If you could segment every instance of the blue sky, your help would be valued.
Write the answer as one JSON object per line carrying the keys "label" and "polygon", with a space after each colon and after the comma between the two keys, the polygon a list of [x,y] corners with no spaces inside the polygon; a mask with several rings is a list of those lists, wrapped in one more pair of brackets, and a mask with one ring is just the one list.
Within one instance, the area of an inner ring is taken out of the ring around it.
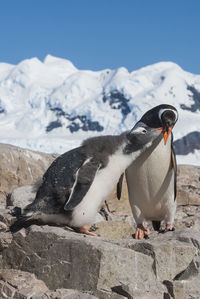
{"label": "blue sky", "polygon": [[84,69],[100,70],[106,68],[114,69],[123,66],[130,71],[161,61],[172,61],[178,64],[184,69],[191,72],[200,74],[200,0],[194,0],[111,0],[0,0],[0,61],[15,64],[27,58],[38,57],[41,61],[48,54],[71,60],[76,67]]}

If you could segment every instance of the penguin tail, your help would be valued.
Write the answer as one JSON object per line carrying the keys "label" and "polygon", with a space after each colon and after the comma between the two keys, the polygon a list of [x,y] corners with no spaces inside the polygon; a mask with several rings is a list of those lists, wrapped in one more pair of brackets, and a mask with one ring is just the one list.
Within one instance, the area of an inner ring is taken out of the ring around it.
{"label": "penguin tail", "polygon": [[160,230],[161,222],[162,221],[158,221],[154,220],[152,222],[153,229],[156,231],[159,231]]}
{"label": "penguin tail", "polygon": [[10,227],[10,229],[9,227],[10,232],[15,233],[19,231],[20,229],[29,227],[31,225],[35,224],[39,224],[39,220],[38,218],[33,216],[34,215],[29,216],[25,215],[21,215]]}

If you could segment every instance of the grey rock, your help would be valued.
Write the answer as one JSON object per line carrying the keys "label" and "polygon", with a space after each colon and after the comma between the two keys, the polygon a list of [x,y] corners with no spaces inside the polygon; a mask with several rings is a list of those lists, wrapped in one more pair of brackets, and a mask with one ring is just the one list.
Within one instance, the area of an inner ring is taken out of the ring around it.
{"label": "grey rock", "polygon": [[3,258],[1,253],[0,255],[0,269],[4,268],[3,267]]}
{"label": "grey rock", "polygon": [[0,221],[0,232],[5,231],[6,231],[8,227],[7,226],[4,222]]}
{"label": "grey rock", "polygon": [[31,270],[39,279],[43,280],[50,289],[62,288],[82,290],[87,291],[106,290],[110,292],[112,287],[133,282],[143,288],[143,281],[155,281],[155,275],[152,267],[153,261],[151,257],[141,253],[109,243],[100,238],[96,238],[88,236],[81,235],[59,228],[44,226],[45,227],[32,226],[26,235],[24,229],[14,235],[13,241],[9,247],[3,251],[3,262],[4,268],[13,268],[27,271]]}
{"label": "grey rock", "polygon": [[174,297],[178,299],[179,298],[184,299],[188,299],[190,298],[195,299],[199,299],[200,297],[200,275],[197,276],[192,278],[192,279],[187,280],[175,281],[173,283],[173,289]]}
{"label": "grey rock", "polygon": [[[174,232],[169,232],[165,234],[154,234],[153,238],[149,240],[140,241],[136,240],[121,240],[114,242],[119,245],[147,255],[147,256],[151,256],[154,262],[153,265],[154,272],[156,276],[158,281],[170,280],[176,279],[180,275],[187,271],[188,278],[198,273],[197,266],[198,262],[200,262],[199,253],[199,243],[200,233],[192,228],[189,232],[186,228],[185,230]],[[190,234],[194,235],[194,239]]]}
{"label": "grey rock", "polygon": [[29,150],[5,144],[0,144],[0,158],[1,162],[0,171],[0,180],[1,184],[0,189],[0,203],[6,202],[6,198],[10,192],[11,193],[14,188],[25,185],[32,184],[41,177],[48,167],[56,157],[56,155],[42,153]]}
{"label": "grey rock", "polygon": [[162,283],[158,282],[154,283],[150,283],[148,289],[147,288],[141,289],[136,288],[134,284],[123,285],[123,283],[118,290],[116,289],[115,291],[125,295],[127,297],[125,298],[134,299],[157,299],[163,299],[163,294],[168,292],[166,288]]}
{"label": "grey rock", "polygon": [[7,248],[12,241],[13,237],[11,233],[9,232],[0,232],[0,252],[1,252],[6,248]]}
{"label": "grey rock", "polygon": [[169,241],[163,241],[161,244],[160,242],[154,243],[153,247],[155,255],[155,261],[156,275],[159,281],[167,280],[171,280],[175,279],[175,277],[184,271],[189,267],[193,260],[197,252],[196,248],[191,245],[187,244],[185,244],[176,240],[171,240]]}
{"label": "grey rock", "polygon": [[39,299],[37,298],[44,299],[50,298],[55,299],[55,298],[59,299],[63,299],[67,298],[72,299],[98,299],[95,296],[75,290],[69,289],[58,289],[54,291],[49,290],[43,281],[36,279],[35,275],[30,273],[18,270],[8,269],[0,269],[0,298],[6,298],[29,299]]}
{"label": "grey rock", "polygon": [[200,230],[200,206],[179,206],[177,210],[176,216],[175,219],[175,225],[176,229],[192,228],[196,230]]}
{"label": "grey rock", "polygon": [[195,166],[183,165],[179,165],[178,168],[177,190],[177,195],[178,205],[200,205],[200,189],[199,187],[200,183],[199,178],[200,180],[200,167]]}
{"label": "grey rock", "polygon": [[16,218],[11,215],[11,211],[9,209],[1,208],[0,209],[0,221],[6,225],[7,226],[8,226],[14,221],[15,221]]}
{"label": "grey rock", "polygon": [[175,234],[175,238],[180,241],[183,242],[187,243],[194,246],[194,249],[195,247],[197,251],[197,255],[200,256],[200,233],[199,229],[194,226],[194,227],[189,228],[184,230],[178,231]]}
{"label": "grey rock", "polygon": [[1,269],[0,272],[0,294],[2,299],[5,298],[16,298],[21,299],[38,298],[46,292],[48,291],[48,289],[44,282],[40,280],[36,279],[35,275],[27,272],[19,271],[21,270],[5,269]]}
{"label": "grey rock", "polygon": [[14,189],[11,194],[7,203],[7,206],[20,207],[23,213],[23,209],[34,200],[36,193],[36,189],[35,191],[34,185],[25,185],[27,186],[22,186]]}
{"label": "grey rock", "polygon": [[[20,269],[24,271],[31,271],[51,289],[57,289],[64,288],[63,294],[73,292],[68,289],[75,289],[81,292],[87,292],[87,296],[92,295],[102,299],[113,299],[130,298],[137,299],[142,298],[146,299],[157,298],[171,298],[172,294],[180,294],[185,287],[188,286],[190,280],[194,286],[194,294],[198,294],[197,277],[199,277],[200,253],[200,233],[194,227],[162,235],[156,233],[148,240],[123,239],[115,241],[109,241],[106,239],[81,235],[76,233],[59,228],[45,226],[41,227],[33,226],[27,230],[24,229],[14,235],[12,243],[2,251],[2,260],[3,268],[13,268]],[[54,294],[49,291],[43,294],[43,298],[49,294]]]}
{"label": "grey rock", "polygon": [[[90,294],[84,293],[77,290],[69,289],[58,289],[54,291],[50,291],[44,294],[40,299],[75,299],[97,299],[99,298]],[[31,299],[37,299],[36,297],[34,298],[34,297]]]}
{"label": "grey rock", "polygon": [[128,297],[126,296],[124,296],[115,292],[112,291],[112,292],[104,290],[98,291],[100,290],[96,290],[95,292],[95,296],[96,294],[97,298],[104,299],[123,299]]}

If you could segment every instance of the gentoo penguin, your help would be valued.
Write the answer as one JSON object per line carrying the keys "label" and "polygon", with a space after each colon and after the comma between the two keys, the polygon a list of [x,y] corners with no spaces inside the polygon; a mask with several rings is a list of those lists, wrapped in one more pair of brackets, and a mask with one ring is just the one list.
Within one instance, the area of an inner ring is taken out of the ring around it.
{"label": "gentoo penguin", "polygon": [[11,232],[16,232],[23,227],[27,227],[33,224],[67,225],[85,234],[96,235],[88,230],[94,222],[97,212],[113,189],[117,183],[121,175],[129,165],[161,136],[161,132],[137,123],[133,129],[118,136],[103,136],[87,139],[81,146],[63,154],[56,159],[50,166],[44,175],[42,183],[37,192],[34,201],[24,209],[23,213],[10,228]]}
{"label": "gentoo penguin", "polygon": [[[162,104],[153,108],[144,114],[136,126],[142,126],[147,130],[151,129],[162,130],[164,138],[159,139],[136,159],[126,171],[126,177],[128,189],[129,199],[133,215],[137,225],[135,236],[136,239],[142,239],[148,236],[149,232],[148,228],[145,225],[145,220],[152,221],[153,228],[156,230],[161,231],[160,225],[163,219],[166,227],[162,228],[162,232],[174,230],[173,226],[176,209],[176,160],[173,145],[173,136],[171,131],[178,118],[178,113],[175,107],[166,104]],[[118,193],[118,198],[120,195],[120,183]]]}

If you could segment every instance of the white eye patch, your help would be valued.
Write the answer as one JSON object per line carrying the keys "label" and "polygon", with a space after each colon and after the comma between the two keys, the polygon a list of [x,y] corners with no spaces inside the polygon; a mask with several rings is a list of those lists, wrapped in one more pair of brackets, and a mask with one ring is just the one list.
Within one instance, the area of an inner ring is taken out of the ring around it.
{"label": "white eye patch", "polygon": [[144,126],[144,123],[143,122],[139,122],[137,125],[137,127],[133,128],[131,131],[131,133],[138,134],[136,133],[141,134],[146,134],[147,132],[147,131]]}

